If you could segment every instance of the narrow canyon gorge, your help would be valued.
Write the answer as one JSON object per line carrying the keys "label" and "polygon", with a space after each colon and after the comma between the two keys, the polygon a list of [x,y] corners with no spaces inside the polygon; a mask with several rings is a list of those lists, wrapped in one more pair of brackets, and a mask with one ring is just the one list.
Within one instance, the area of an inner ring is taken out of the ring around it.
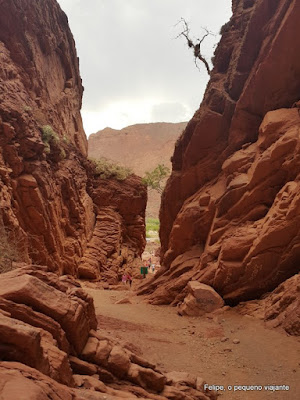
{"label": "narrow canyon gorge", "polygon": [[[233,352],[226,344],[229,335],[244,334],[243,328],[263,347],[266,340],[273,347],[274,359],[270,363],[278,373],[276,349],[286,348],[290,371],[277,376],[282,387],[278,393],[270,392],[273,400],[295,400],[299,398],[300,278],[300,40],[300,0],[232,0],[232,18],[222,29],[222,36],[213,56],[213,67],[202,103],[188,124],[178,125],[184,130],[176,143],[172,161],[172,171],[163,193],[160,211],[160,270],[140,280],[141,258],[146,245],[145,218],[148,194],[147,188],[140,177],[130,173],[125,176],[101,176],[98,163],[88,158],[88,144],[81,118],[83,88],[75,44],[66,15],[55,0],[0,0],[0,399],[7,400],[69,400],[126,399],[181,400],[248,399],[248,393],[228,395],[220,389],[207,385],[207,379],[216,376],[221,381],[229,371],[217,370],[223,356]],[[233,362],[240,362],[238,369],[254,364],[251,354],[247,359],[240,354]],[[193,360],[193,348],[201,338],[203,349],[200,360]],[[130,273],[134,279],[133,289],[121,284],[123,273]],[[265,400],[270,395],[257,390],[249,394],[249,398]],[[142,338],[146,329],[154,335],[148,342]],[[233,337],[233,346],[239,346],[241,339]],[[130,307],[135,310],[132,321],[125,318],[131,315]],[[206,376],[204,365],[213,370]],[[176,356],[182,365],[175,369]],[[106,295],[115,303],[108,306]],[[247,352],[247,347],[242,342],[240,348]],[[285,394],[284,383],[291,385]],[[120,319],[114,314],[119,306]],[[218,337],[218,344],[208,341]],[[183,337],[177,329],[186,330]]]}

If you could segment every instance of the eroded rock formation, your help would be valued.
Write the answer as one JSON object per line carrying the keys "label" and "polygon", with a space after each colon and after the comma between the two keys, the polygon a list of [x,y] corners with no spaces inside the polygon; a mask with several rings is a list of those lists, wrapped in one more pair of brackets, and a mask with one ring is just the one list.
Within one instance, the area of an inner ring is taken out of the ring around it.
{"label": "eroded rock formation", "polygon": [[93,200],[97,216],[91,240],[89,242],[83,257],[80,262],[78,272],[80,277],[85,278],[101,278],[111,283],[117,283],[120,273],[120,269],[124,270],[134,269],[139,263],[139,257],[145,245],[145,226],[146,188],[141,182],[140,178],[133,175],[123,181],[95,179],[92,182],[89,192]]}
{"label": "eroded rock formation", "polygon": [[[51,270],[64,274],[79,275],[86,278],[97,278],[104,272],[103,278],[115,282],[118,278],[119,268],[124,268],[141,253],[144,246],[144,211],[146,203],[146,190],[137,178],[131,177],[124,184],[117,181],[101,180],[94,176],[91,164],[86,160],[87,142],[82,126],[80,112],[83,89],[79,73],[79,65],[73,38],[69,28],[67,18],[55,0],[45,0],[43,4],[30,0],[3,0],[0,5],[0,195],[0,225],[2,234],[6,234],[10,242],[16,241],[21,259],[49,266]],[[96,240],[98,233],[105,235],[105,244]],[[130,214],[119,205],[130,202]],[[97,252],[93,253],[96,244]]]}
{"label": "eroded rock formation", "polygon": [[202,379],[183,373],[164,374],[157,367],[114,340],[102,335],[101,330],[97,330],[97,322],[92,298],[84,292],[75,280],[70,277],[59,277],[55,274],[47,272],[47,267],[25,265],[0,276],[0,351],[0,397],[6,400],[22,398],[22,393],[26,393],[26,398],[42,400],[50,398],[73,399],[118,399],[123,398],[134,399],[138,398],[158,400],[175,399],[195,399],[212,400],[216,398],[213,392],[204,392]]}
{"label": "eroded rock formation", "polygon": [[222,29],[224,33],[215,54],[213,71],[203,102],[177,143],[173,157],[173,171],[163,195],[161,212],[162,269],[153,281],[141,288],[140,293],[148,293],[150,302],[157,304],[180,303],[187,294],[187,281],[194,280],[210,285],[230,304],[255,298],[276,288],[279,284],[299,271],[300,259],[300,142],[299,138],[300,128],[299,103],[300,89],[300,58],[298,53],[300,9],[298,1],[275,1],[264,0],[252,1],[234,0],[233,5],[233,15],[229,23]]}

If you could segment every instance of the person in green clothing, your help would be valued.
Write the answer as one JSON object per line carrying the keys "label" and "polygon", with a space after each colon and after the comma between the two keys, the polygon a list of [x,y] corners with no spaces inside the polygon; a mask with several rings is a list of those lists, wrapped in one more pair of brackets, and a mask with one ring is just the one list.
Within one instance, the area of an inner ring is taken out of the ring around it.
{"label": "person in green clothing", "polygon": [[146,277],[146,273],[147,275],[148,271],[147,261],[144,261],[143,266],[141,266],[141,274],[143,275],[143,279],[147,278]]}

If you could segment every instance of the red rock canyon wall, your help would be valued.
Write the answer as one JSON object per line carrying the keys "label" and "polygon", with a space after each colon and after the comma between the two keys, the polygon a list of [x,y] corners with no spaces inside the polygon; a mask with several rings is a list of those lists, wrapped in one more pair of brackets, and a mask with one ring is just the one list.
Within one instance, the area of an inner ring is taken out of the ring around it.
{"label": "red rock canyon wall", "polygon": [[210,285],[230,304],[255,298],[275,288],[282,282],[299,271],[300,259],[300,142],[299,138],[300,126],[299,106],[300,86],[299,30],[300,10],[299,1],[237,0],[233,2],[233,16],[223,29],[224,33],[215,53],[213,70],[202,104],[177,142],[173,158],[173,170],[163,195],[160,213],[161,223],[162,261],[163,267],[155,280],[141,289],[139,293],[148,293],[150,301],[157,304],[179,303],[188,294],[186,285],[189,280],[196,280]]}
{"label": "red rock canyon wall", "polygon": [[[125,268],[129,262],[139,256],[144,246],[144,212],[146,201],[146,189],[136,177],[129,178],[124,186],[119,181],[100,180],[94,176],[91,164],[86,160],[87,150],[87,141],[83,130],[80,112],[83,89],[79,72],[79,64],[73,39],[66,16],[54,0],[39,2],[31,0],[0,1],[0,220],[10,240],[15,239],[22,252],[22,259],[49,266],[52,271],[96,279],[113,264],[113,272],[103,277],[116,282],[119,267]],[[92,252],[94,237],[99,229],[104,231],[110,246],[102,247],[102,259],[97,259],[99,250]],[[121,207],[122,199],[128,202],[132,200],[131,214]],[[108,218],[100,217],[104,213]],[[87,264],[92,255],[93,260]]]}

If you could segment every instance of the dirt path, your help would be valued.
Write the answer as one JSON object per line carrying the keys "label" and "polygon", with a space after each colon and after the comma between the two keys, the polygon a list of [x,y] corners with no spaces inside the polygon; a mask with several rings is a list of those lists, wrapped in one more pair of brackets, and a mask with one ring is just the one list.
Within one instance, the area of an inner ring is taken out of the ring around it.
{"label": "dirt path", "polygon": [[[248,316],[241,316],[234,310],[225,311],[213,319],[205,317],[181,317],[177,315],[176,309],[168,306],[154,306],[144,303],[142,298],[133,296],[132,292],[95,290],[85,289],[93,296],[100,328],[114,337],[130,342],[150,361],[156,364],[162,371],[181,371],[188,372],[201,377],[210,385],[224,385],[226,391],[221,391],[220,399],[244,400],[253,399],[263,400],[267,399],[278,400],[298,400],[300,396],[300,339],[289,336],[282,331],[266,329],[261,321]],[[227,385],[261,385],[263,389],[254,391],[228,390]],[[264,385],[290,385],[289,391],[268,391],[264,389]],[[129,296],[133,304],[115,304],[115,302]],[[233,343],[234,338],[238,340],[237,344]]]}

